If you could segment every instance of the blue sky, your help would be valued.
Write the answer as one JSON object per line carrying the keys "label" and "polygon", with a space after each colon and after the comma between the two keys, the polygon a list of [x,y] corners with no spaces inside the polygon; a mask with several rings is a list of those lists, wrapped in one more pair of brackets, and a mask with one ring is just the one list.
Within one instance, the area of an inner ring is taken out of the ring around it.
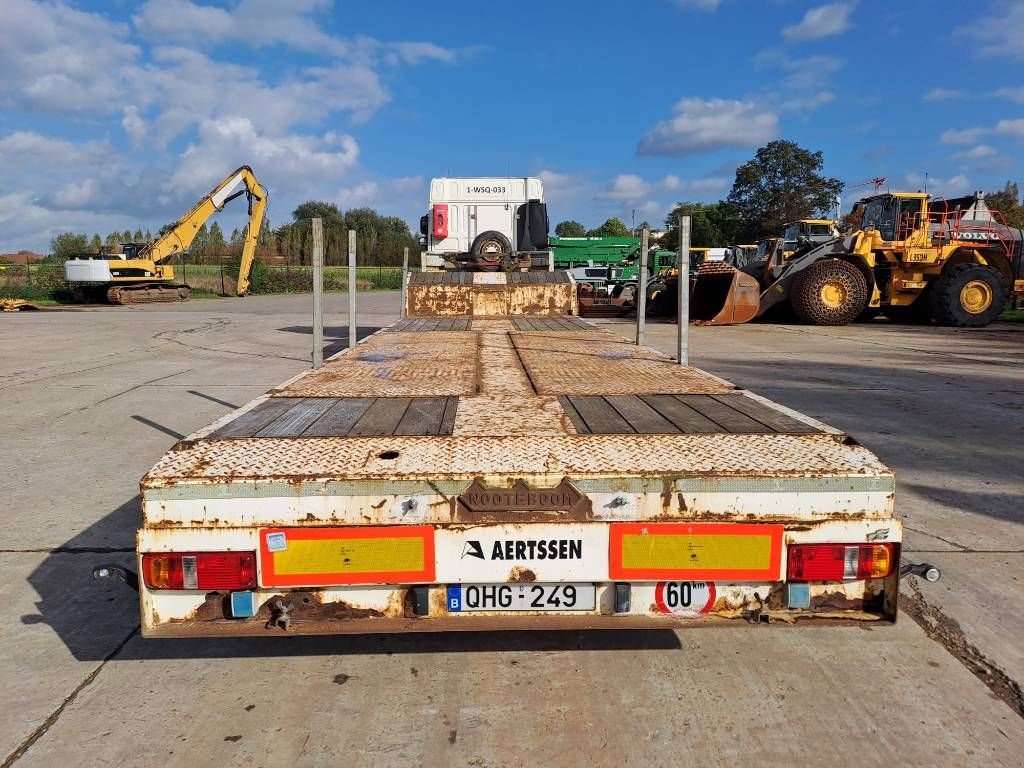
{"label": "blue sky", "polygon": [[[425,205],[428,179],[439,175],[539,175],[545,179],[552,221],[575,218],[593,227],[611,215],[659,224],[675,200],[715,200],[727,194],[735,167],[772,138],[783,137],[824,153],[827,172],[851,184],[884,175],[892,189],[921,189],[927,172],[930,191],[946,195],[998,187],[1021,174],[1017,162],[1024,138],[1024,0],[988,0],[967,6],[921,1],[675,0],[501,3],[292,0],[46,2],[4,0],[0,34],[0,250],[44,249],[55,232],[156,228],[176,218],[238,164],[249,163],[271,191],[270,222],[283,224],[298,201],[334,200],[341,208],[368,205],[415,223]],[[220,214],[225,230],[241,224],[243,210]]]}

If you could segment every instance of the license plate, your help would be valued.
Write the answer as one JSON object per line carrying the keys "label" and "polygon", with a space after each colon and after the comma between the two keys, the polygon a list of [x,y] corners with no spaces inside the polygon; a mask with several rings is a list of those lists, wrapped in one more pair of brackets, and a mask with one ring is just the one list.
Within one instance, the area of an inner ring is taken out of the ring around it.
{"label": "license plate", "polygon": [[517,583],[513,584],[471,584],[449,585],[447,592],[447,606],[449,612],[496,611],[585,611],[594,610],[596,602],[596,589],[594,584],[578,583]]}

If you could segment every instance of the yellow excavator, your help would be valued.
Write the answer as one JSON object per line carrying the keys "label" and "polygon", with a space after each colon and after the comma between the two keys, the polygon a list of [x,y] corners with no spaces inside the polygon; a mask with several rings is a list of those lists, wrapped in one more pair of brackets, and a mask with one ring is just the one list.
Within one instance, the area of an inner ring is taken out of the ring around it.
{"label": "yellow excavator", "polygon": [[240,297],[249,291],[249,278],[259,234],[267,205],[267,193],[248,166],[242,166],[228,176],[188,212],[151,243],[123,243],[113,252],[82,254],[65,261],[65,278],[82,298],[100,298],[115,304],[124,304],[187,301],[192,294],[189,286],[177,283],[173,267],[169,262],[176,256],[187,251],[200,229],[213,214],[222,210],[227,203],[243,195],[247,197],[249,208],[249,222],[246,230],[236,288]]}

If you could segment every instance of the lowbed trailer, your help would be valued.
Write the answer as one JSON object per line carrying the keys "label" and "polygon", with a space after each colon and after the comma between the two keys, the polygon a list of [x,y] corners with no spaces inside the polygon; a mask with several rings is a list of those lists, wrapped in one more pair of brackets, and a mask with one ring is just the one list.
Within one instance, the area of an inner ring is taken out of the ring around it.
{"label": "lowbed trailer", "polygon": [[412,274],[406,317],[176,444],[142,480],[142,524],[137,541],[143,635],[150,637],[215,636],[532,628],[648,628],[741,621],[894,621],[896,612],[902,526],[893,509],[894,474],[867,450],[838,430],[577,319],[574,287],[565,274]]}

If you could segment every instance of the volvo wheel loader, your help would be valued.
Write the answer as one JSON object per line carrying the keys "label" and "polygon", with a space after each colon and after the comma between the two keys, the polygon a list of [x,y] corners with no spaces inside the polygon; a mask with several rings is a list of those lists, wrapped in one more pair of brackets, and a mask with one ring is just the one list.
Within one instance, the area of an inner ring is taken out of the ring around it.
{"label": "volvo wheel loader", "polygon": [[248,292],[250,273],[267,203],[267,193],[248,166],[242,166],[222,181],[187,213],[152,243],[124,243],[113,252],[81,254],[65,262],[65,278],[79,295],[118,304],[188,301],[192,293],[189,286],[177,283],[171,259],[187,251],[200,229],[212,215],[222,210],[227,203],[244,194],[249,202],[249,221],[245,236],[236,289],[239,296]]}
{"label": "volvo wheel loader", "polygon": [[[698,323],[723,324],[743,322],[788,305],[800,320],[817,325],[845,325],[862,316],[881,313],[893,319],[913,318],[948,326],[971,327],[986,326],[997,318],[1011,298],[1017,303],[1024,294],[1023,231],[1004,224],[999,213],[989,210],[981,193],[954,199],[933,199],[921,192],[872,195],[857,203],[850,219],[858,223],[847,233],[823,243],[810,244],[788,256],[777,247],[765,262],[755,262],[742,270],[716,268],[713,275],[696,272],[691,284],[691,319]],[[755,286],[760,295],[752,312],[750,295]]]}

